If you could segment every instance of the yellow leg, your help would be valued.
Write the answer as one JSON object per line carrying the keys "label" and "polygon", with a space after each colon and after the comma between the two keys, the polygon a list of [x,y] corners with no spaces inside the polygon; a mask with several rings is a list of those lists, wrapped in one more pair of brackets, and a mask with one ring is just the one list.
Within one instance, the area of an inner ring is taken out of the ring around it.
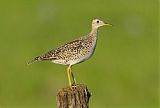
{"label": "yellow leg", "polygon": [[76,82],[75,78],[71,69],[71,65],[70,68],[70,74],[72,77],[73,84],[76,84]]}
{"label": "yellow leg", "polygon": [[[67,73],[69,82],[69,86],[72,87],[72,84],[77,84],[76,83],[76,82],[75,78],[71,69],[71,65],[69,65],[67,69]],[[72,80],[71,78],[72,76]],[[73,80],[73,83],[72,82]]]}
{"label": "yellow leg", "polygon": [[71,69],[71,66],[69,65],[67,69],[67,73],[69,82],[69,86],[72,87],[71,78],[70,74],[71,72],[70,73]]}

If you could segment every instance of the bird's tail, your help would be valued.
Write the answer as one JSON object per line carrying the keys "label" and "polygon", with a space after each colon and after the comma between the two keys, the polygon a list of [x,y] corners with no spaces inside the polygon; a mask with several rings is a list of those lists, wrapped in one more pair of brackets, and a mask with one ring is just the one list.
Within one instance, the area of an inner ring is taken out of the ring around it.
{"label": "bird's tail", "polygon": [[27,63],[29,65],[35,62],[43,60],[41,58],[41,56],[39,56],[35,58]]}

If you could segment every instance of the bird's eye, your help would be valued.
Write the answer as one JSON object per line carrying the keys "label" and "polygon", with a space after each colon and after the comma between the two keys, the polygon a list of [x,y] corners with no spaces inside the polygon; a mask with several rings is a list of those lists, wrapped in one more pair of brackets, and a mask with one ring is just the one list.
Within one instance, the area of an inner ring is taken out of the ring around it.
{"label": "bird's eye", "polygon": [[99,23],[99,20],[97,20],[97,23]]}

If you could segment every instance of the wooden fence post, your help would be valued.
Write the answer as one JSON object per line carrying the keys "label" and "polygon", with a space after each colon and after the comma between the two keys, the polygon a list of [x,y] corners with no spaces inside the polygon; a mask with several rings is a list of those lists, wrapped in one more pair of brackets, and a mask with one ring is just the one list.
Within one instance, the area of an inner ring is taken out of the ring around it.
{"label": "wooden fence post", "polygon": [[56,97],[57,103],[57,108],[89,108],[89,99],[91,95],[91,94],[88,90],[86,85],[82,84],[75,84],[77,85],[73,85],[72,88],[70,87],[63,88],[59,90]]}

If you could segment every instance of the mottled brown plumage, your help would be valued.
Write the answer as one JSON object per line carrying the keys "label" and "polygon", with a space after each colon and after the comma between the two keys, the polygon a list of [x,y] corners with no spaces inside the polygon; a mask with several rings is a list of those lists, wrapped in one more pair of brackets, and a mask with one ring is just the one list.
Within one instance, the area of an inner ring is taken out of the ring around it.
{"label": "mottled brown plumage", "polygon": [[92,31],[86,36],[81,37],[77,39],[67,43],[63,45],[48,52],[37,57],[33,60],[28,63],[30,64],[36,61],[49,60],[53,62],[53,63],[67,65],[69,66],[67,70],[68,74],[69,82],[70,87],[72,85],[70,77],[72,76],[73,83],[75,83],[75,80],[72,72],[71,71],[71,66],[78,63],[82,62],[90,58],[93,54],[95,49],[98,36],[98,28],[104,25],[112,26],[109,24],[107,24],[102,21],[98,19],[96,19],[92,21]]}

